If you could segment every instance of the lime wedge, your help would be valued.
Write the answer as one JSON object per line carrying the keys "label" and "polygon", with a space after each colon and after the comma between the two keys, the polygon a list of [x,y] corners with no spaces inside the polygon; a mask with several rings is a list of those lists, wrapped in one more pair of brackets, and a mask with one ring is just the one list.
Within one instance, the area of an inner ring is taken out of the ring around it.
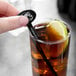
{"label": "lime wedge", "polygon": [[[46,24],[46,32],[48,37],[48,41],[56,41],[65,39],[67,37],[68,33],[66,25],[62,22],[57,20],[53,20],[55,21],[51,21],[47,26]],[[54,45],[51,45],[50,50],[51,48],[51,53],[50,53],[52,57],[57,57],[61,55],[61,54],[65,52],[65,48],[67,48],[68,44],[68,40],[70,39],[67,39],[62,42]]]}
{"label": "lime wedge", "polygon": [[47,26],[46,30],[49,37],[50,41],[55,41],[63,39],[61,38],[66,38],[67,34],[68,34],[67,29],[67,28],[63,22],[56,20],[55,21],[51,21]]}

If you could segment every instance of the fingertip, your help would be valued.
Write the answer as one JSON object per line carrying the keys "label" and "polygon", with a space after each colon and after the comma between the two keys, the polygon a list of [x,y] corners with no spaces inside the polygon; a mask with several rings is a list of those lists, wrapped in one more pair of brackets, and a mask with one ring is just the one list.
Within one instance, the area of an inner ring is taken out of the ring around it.
{"label": "fingertip", "polygon": [[28,18],[24,16],[20,16],[19,21],[21,26],[26,26],[28,23]]}

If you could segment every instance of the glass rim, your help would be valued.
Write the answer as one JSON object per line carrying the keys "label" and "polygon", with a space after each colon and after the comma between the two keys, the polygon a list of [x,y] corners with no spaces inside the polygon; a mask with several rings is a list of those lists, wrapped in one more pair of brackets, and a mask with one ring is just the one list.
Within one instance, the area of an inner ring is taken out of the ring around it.
{"label": "glass rim", "polygon": [[[66,25],[69,30],[68,35],[64,38],[60,40],[54,41],[46,41],[39,39],[35,39],[33,35],[30,33],[30,36],[36,41],[40,43],[52,45],[50,44],[57,44],[63,42],[68,38],[71,36],[71,28],[68,23],[64,22],[65,21],[59,20],[65,24],[65,27]],[[37,25],[36,23],[35,27]],[[55,20],[54,18],[53,20]],[[39,24],[40,24],[40,23],[39,22]],[[42,23],[41,22],[41,24],[42,24]]]}

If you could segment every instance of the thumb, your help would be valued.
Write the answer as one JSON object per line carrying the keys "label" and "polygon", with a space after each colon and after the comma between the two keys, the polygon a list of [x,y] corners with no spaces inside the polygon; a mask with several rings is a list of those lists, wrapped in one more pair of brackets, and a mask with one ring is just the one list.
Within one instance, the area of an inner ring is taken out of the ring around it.
{"label": "thumb", "polygon": [[6,32],[20,27],[23,26],[24,26],[28,23],[28,19],[26,17],[22,16],[13,16],[9,17],[6,17],[0,18],[0,33]]}

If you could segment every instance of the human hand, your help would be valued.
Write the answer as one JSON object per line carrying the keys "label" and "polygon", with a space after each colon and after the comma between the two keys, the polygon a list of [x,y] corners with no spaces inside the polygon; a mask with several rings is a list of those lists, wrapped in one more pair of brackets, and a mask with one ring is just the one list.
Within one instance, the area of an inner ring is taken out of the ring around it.
{"label": "human hand", "polygon": [[14,29],[18,28],[22,26],[25,26],[28,22],[28,21],[27,17],[21,16],[16,16],[19,12],[15,7],[8,3],[4,1],[0,1],[0,33],[3,33]]}

